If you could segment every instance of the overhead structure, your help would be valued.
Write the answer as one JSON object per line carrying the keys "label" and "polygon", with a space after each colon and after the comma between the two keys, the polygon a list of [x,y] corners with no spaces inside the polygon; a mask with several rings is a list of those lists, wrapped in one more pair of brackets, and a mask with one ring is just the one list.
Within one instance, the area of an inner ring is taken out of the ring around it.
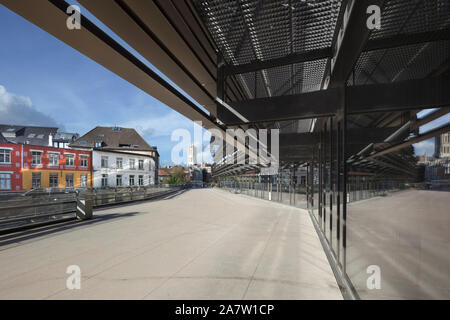
{"label": "overhead structure", "polygon": [[[450,110],[450,2],[446,0],[150,0],[81,0],[77,1],[133,50],[128,49],[105,30],[83,17],[80,30],[71,30],[66,27],[69,3],[62,0],[0,0],[0,3],[193,121],[201,121],[204,128],[224,133],[228,129],[252,129],[269,131],[269,141],[276,141],[275,134],[271,135],[271,130],[279,130],[279,174],[270,177],[280,184],[284,168],[304,168],[308,175],[304,184],[308,206],[323,232],[334,235],[329,240],[338,275],[346,279],[346,235],[348,191],[362,179],[386,183],[414,181],[419,173],[413,144],[432,138],[450,130],[448,121],[436,128],[423,132],[421,126],[447,116]],[[252,172],[259,173],[268,164],[252,163],[233,149],[213,166],[213,176],[221,178]],[[248,154],[253,152],[248,142],[235,142],[236,150],[243,145]],[[230,163],[224,160],[232,158],[245,159],[244,163]],[[425,116],[418,115],[424,109],[435,109]],[[271,147],[265,146],[263,151],[274,153]],[[375,16],[379,8],[381,16]]]}

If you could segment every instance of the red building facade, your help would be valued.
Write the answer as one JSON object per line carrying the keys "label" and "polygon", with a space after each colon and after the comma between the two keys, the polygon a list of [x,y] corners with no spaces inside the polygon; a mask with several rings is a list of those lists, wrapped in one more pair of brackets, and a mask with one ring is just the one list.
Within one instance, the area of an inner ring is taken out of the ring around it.
{"label": "red building facade", "polygon": [[0,191],[15,191],[22,190],[22,182],[21,163],[22,145],[13,144],[7,143],[0,143]]}
{"label": "red building facade", "polygon": [[28,145],[4,143],[0,143],[0,191],[14,191],[44,188],[86,188],[92,186],[92,155],[90,151]]}

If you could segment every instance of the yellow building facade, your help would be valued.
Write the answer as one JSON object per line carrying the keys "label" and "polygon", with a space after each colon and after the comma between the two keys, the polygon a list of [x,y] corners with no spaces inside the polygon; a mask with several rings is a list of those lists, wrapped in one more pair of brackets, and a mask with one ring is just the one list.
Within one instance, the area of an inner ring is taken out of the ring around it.
{"label": "yellow building facade", "polygon": [[75,188],[92,187],[91,171],[81,171],[59,170],[52,170],[26,169],[22,171],[22,186],[23,190],[30,190],[36,188]]}

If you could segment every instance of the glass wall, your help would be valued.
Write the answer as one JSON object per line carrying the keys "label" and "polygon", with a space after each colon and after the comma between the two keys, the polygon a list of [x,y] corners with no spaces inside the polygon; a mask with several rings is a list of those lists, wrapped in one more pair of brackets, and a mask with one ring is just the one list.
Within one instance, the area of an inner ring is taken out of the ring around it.
{"label": "glass wall", "polygon": [[[426,181],[423,172],[433,160],[433,156],[419,163],[420,150],[409,146],[394,152],[370,158],[366,161],[359,161],[353,156],[359,152],[368,155],[376,154],[378,148],[367,149],[363,152],[366,145],[352,144],[351,139],[347,145],[348,154],[347,165],[347,249],[346,272],[361,299],[450,299],[450,212],[449,208],[450,188],[446,185],[432,186],[432,181]],[[410,117],[408,113],[404,118],[391,116],[389,124],[380,129],[375,127],[369,131],[373,141],[384,146],[393,144],[406,138],[409,132],[398,135],[389,134],[395,140],[378,137],[380,131],[387,130],[397,134]],[[367,120],[377,123],[381,116],[377,114],[368,114],[364,116],[348,116],[348,134],[357,129],[356,124],[360,124]]]}
{"label": "glass wall", "polygon": [[226,183],[239,192],[264,199],[279,202],[308,210],[316,221],[330,249],[356,297],[363,299],[450,299],[450,205],[450,159],[443,157],[422,156],[412,145],[379,156],[377,152],[406,139],[410,133],[401,129],[411,118],[411,113],[390,115],[370,114],[327,119],[320,124],[320,143],[315,144],[311,154],[311,160],[306,163],[282,168],[276,177],[253,177],[251,181],[244,182],[238,180]]}

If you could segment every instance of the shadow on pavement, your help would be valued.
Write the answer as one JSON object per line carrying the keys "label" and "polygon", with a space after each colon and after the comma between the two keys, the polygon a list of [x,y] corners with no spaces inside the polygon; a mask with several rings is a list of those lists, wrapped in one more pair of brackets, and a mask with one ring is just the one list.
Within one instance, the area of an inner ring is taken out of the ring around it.
{"label": "shadow on pavement", "polygon": [[68,221],[31,229],[25,231],[21,231],[0,236],[0,247],[36,238],[47,236],[58,232],[82,228],[88,226],[97,224],[107,222],[114,219],[132,217],[140,212],[121,213],[121,214],[116,213],[108,214],[103,214],[98,216],[94,216],[93,220],[84,221],[80,221],[75,219]]}

